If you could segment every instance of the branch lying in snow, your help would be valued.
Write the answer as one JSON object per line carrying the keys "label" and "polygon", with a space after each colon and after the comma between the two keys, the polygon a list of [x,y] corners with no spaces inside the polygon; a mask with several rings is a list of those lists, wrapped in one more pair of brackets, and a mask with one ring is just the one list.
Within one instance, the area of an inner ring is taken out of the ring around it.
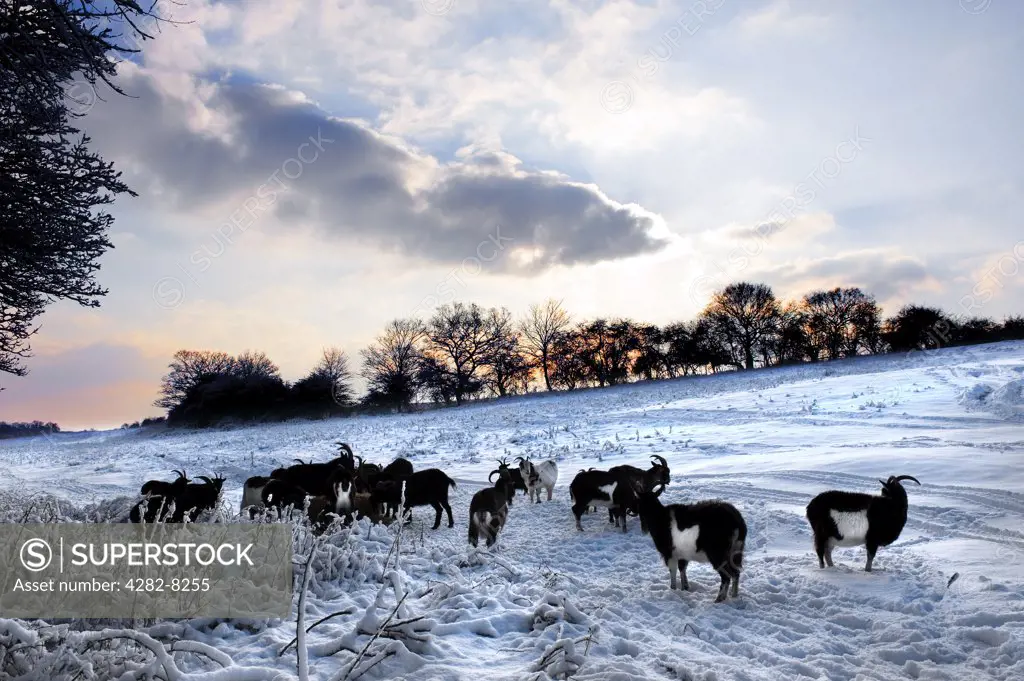
{"label": "branch lying in snow", "polygon": [[343,677],[333,677],[337,679],[341,681],[348,681],[352,672],[374,642],[378,638],[398,612],[400,607],[404,602],[408,594],[404,594],[398,601],[390,614],[380,626],[357,656]]}
{"label": "branch lying in snow", "polygon": [[[139,631],[124,629],[108,629],[108,630],[84,632],[73,635],[69,640],[89,644],[122,639],[131,640],[153,653],[166,681],[279,681],[292,678],[279,670],[262,667],[249,667],[235,666],[227,656],[211,647],[194,641],[178,642],[180,650],[202,654],[226,666],[221,669],[205,672],[186,673],[178,670],[171,653],[160,642]],[[125,681],[139,677],[134,674],[130,676],[120,676]]]}
{"label": "branch lying in snow", "polygon": [[[336,617],[355,613],[355,610],[351,608],[346,608],[348,609],[332,613],[318,620],[305,629],[306,634],[312,631],[315,627]],[[288,644],[279,651],[278,656],[279,657],[283,656],[291,646],[297,644],[297,638],[293,638]]]}

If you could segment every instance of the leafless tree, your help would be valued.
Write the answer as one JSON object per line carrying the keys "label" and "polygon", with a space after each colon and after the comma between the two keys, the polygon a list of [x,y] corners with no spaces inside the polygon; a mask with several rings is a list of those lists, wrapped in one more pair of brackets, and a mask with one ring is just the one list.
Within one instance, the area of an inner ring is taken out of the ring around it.
{"label": "leafless tree", "polygon": [[748,369],[754,368],[755,353],[762,345],[771,341],[772,335],[776,332],[779,304],[772,290],[767,285],[740,282],[729,285],[714,295],[704,314],[714,323],[724,339],[731,345],[737,366]]}
{"label": "leafless tree", "polygon": [[420,368],[420,354],[419,345],[424,335],[424,325],[417,319],[397,319],[389,323],[382,334],[378,336],[372,345],[361,351],[363,363],[362,374],[368,381],[369,389],[366,401],[372,404],[404,408],[412,402],[418,389],[417,375]]}
{"label": "leafless tree", "polygon": [[833,359],[856,354],[863,343],[864,349],[869,350],[874,345],[873,338],[880,337],[879,309],[873,298],[864,294],[859,288],[837,288],[815,291],[804,296],[803,305],[806,315],[806,326],[809,340],[813,348]]}
{"label": "leafless tree", "polygon": [[427,354],[440,362],[453,379],[455,402],[460,405],[467,397],[479,391],[482,386],[479,371],[495,341],[483,309],[474,303],[468,305],[457,302],[440,306],[426,325]]}
{"label": "leafless tree", "polygon": [[489,328],[488,332],[494,341],[486,352],[482,361],[484,368],[483,379],[485,384],[492,393],[501,396],[525,392],[530,379],[531,367],[524,353],[521,330],[517,329],[510,312],[505,308],[497,309],[493,308],[488,311],[486,320]]}
{"label": "leafless tree", "polygon": [[570,327],[571,320],[570,315],[563,309],[561,301],[550,299],[544,303],[532,305],[521,326],[524,344],[536,364],[541,370],[547,391],[552,389],[551,371],[552,367],[551,350],[560,334]]}
{"label": "leafless tree", "polygon": [[234,358],[224,352],[210,351],[179,350],[175,353],[169,366],[169,371],[163,378],[160,392],[161,396],[154,404],[159,407],[170,410],[182,403],[192,390],[202,383],[231,373],[235,364]]}
{"label": "leafless tree", "polygon": [[235,359],[233,370],[234,375],[244,380],[256,378],[280,378],[280,369],[264,352],[247,350]]}
{"label": "leafless tree", "polygon": [[342,406],[346,406],[352,402],[353,392],[351,384],[352,376],[348,363],[348,358],[344,350],[336,347],[329,347],[323,349],[319,360],[305,379],[326,386],[334,402]]}

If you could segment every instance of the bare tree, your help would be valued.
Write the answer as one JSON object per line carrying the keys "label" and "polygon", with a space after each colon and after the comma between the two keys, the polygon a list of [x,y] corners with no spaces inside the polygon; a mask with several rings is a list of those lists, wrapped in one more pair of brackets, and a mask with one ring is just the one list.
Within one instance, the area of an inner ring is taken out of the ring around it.
{"label": "bare tree", "polygon": [[497,309],[493,308],[488,311],[487,317],[488,333],[493,338],[493,342],[484,355],[481,363],[484,368],[483,381],[492,393],[501,396],[525,392],[530,379],[531,367],[524,353],[521,331],[517,329],[510,312],[505,308]]}
{"label": "bare tree", "polygon": [[234,362],[233,371],[234,375],[244,380],[263,378],[280,379],[280,369],[263,351],[253,351],[247,350],[237,357]]}
{"label": "bare tree", "polygon": [[353,402],[353,392],[351,384],[352,375],[348,365],[348,358],[343,349],[335,347],[329,347],[323,349],[319,360],[306,378],[326,386],[333,401],[341,406],[347,406]]}
{"label": "bare tree", "polygon": [[478,372],[495,341],[483,309],[474,303],[467,305],[458,302],[440,306],[426,325],[427,354],[442,363],[443,369],[450,374],[454,381],[454,392],[456,404],[461,404],[465,398],[478,392],[482,386]]}
{"label": "bare tree", "polygon": [[363,362],[362,375],[368,380],[369,388],[366,399],[367,403],[404,409],[412,402],[418,389],[417,375],[420,368],[420,354],[419,345],[424,333],[423,323],[414,319],[398,319],[390,322],[381,335],[377,337],[374,343],[361,351]]}
{"label": "bare tree", "polygon": [[879,309],[873,298],[865,294],[858,288],[836,288],[829,290],[821,290],[808,293],[803,299],[808,337],[813,348],[826,354],[829,360],[856,354],[862,345],[868,351],[880,341]]}
{"label": "bare tree", "polygon": [[160,392],[161,396],[154,404],[169,411],[181,404],[196,387],[203,383],[232,373],[235,365],[235,359],[223,352],[209,351],[180,350],[175,353],[169,366],[169,372],[163,377]]}
{"label": "bare tree", "polygon": [[547,391],[552,389],[551,371],[552,367],[551,353],[553,345],[561,334],[568,328],[571,322],[570,315],[563,309],[561,301],[550,299],[540,305],[532,304],[528,314],[522,323],[523,342],[536,364],[541,370]]}
{"label": "bare tree", "polygon": [[761,349],[762,345],[768,343],[777,329],[777,319],[779,312],[779,303],[768,285],[741,282],[729,285],[715,294],[704,313],[718,328],[724,339],[732,346],[737,366],[748,369],[754,368],[755,352]]}

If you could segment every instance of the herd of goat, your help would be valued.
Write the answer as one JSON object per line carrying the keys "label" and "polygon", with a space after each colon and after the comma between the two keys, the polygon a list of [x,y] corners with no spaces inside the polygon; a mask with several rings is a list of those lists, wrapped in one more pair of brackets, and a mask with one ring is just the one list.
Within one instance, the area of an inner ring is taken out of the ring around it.
{"label": "herd of goat", "polygon": [[[577,530],[583,531],[582,516],[601,507],[607,508],[609,521],[626,532],[627,516],[639,517],[642,533],[650,535],[670,573],[672,590],[677,588],[677,575],[681,574],[681,588],[688,591],[687,566],[690,561],[709,563],[722,577],[716,603],[737,596],[747,528],[739,509],[724,501],[717,500],[664,505],[659,498],[671,479],[668,462],[655,454],[647,471],[627,464],[604,470],[580,470],[569,486]],[[434,530],[439,528],[444,511],[450,528],[455,524],[447,494],[457,483],[437,467],[415,472],[411,462],[401,457],[384,466],[363,461],[346,443],[337,442],[339,456],[325,463],[302,462],[273,470],[269,476],[251,476],[243,485],[241,511],[251,518],[272,514],[279,519],[301,510],[316,533],[323,533],[336,521],[347,523],[365,517],[376,523],[391,524],[400,514],[409,523],[413,506],[431,506],[435,512]],[[907,520],[908,499],[902,480],[920,481],[903,474],[882,482],[881,496],[832,490],[817,495],[806,508],[820,567],[831,566],[833,548],[864,545],[867,551],[866,571],[871,571],[877,549],[897,540]],[[554,460],[535,464],[530,458],[517,457],[515,467],[502,458],[488,479],[492,486],[476,491],[470,502],[468,540],[476,548],[482,535],[487,546],[493,545],[506,522],[515,495],[522,490],[532,502],[540,503],[543,491],[551,501],[559,470]],[[148,480],[141,488],[142,499],[130,511],[130,522],[186,522],[195,522],[202,513],[217,507],[225,478],[199,476],[200,484],[189,480],[182,469],[172,481]]]}

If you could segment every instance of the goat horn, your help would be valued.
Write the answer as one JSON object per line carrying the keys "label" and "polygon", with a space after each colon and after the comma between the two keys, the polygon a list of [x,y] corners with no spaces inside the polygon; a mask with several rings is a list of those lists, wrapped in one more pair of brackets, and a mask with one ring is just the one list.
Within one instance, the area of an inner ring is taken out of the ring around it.
{"label": "goat horn", "polygon": [[914,482],[919,485],[921,484],[915,477],[908,475],[901,475],[895,478],[894,482],[899,482],[903,480],[910,480]]}
{"label": "goat horn", "polygon": [[659,464],[663,467],[667,469],[668,465],[666,459],[659,455],[652,455],[652,461],[656,459]]}
{"label": "goat horn", "polygon": [[209,477],[205,476],[198,476],[197,480],[198,479],[201,480],[209,484],[214,484],[213,481]]}
{"label": "goat horn", "polygon": [[496,474],[500,474],[500,470],[495,470],[490,473],[488,480],[489,482],[493,482],[493,476]]}

